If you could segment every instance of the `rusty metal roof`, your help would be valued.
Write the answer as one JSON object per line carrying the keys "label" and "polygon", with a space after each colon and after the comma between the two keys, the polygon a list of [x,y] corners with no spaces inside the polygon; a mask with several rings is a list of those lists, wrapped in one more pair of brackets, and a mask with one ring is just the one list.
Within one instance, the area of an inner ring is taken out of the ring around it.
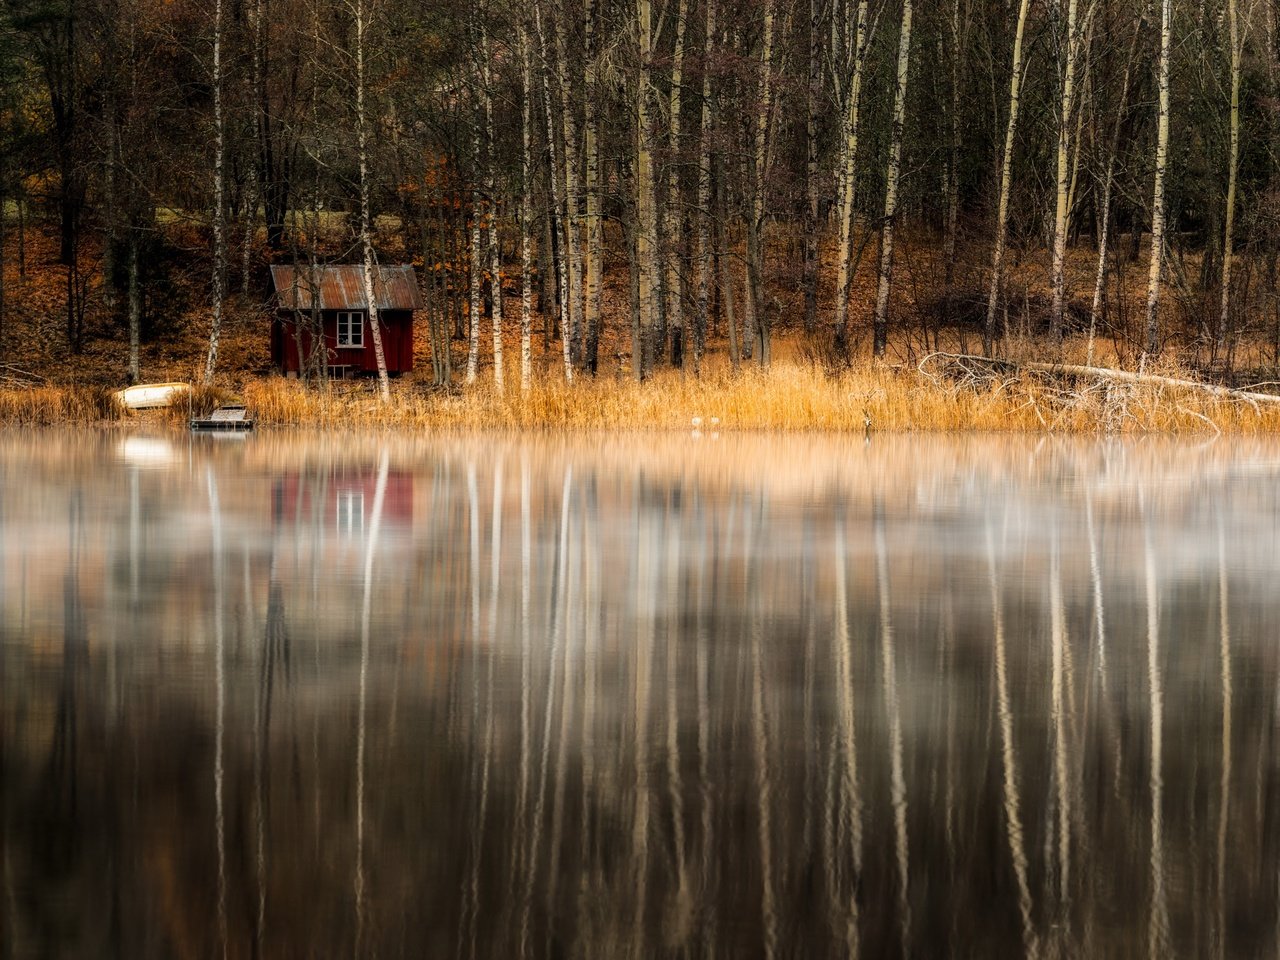
{"label": "rusty metal roof", "polygon": [[[320,293],[319,309],[324,310],[363,310],[367,308],[364,286],[363,266],[356,264],[318,266],[313,283],[310,267],[295,268],[291,265],[272,265],[271,275],[281,310],[312,310],[312,288],[318,286]],[[377,310],[414,310],[422,307],[414,268],[409,265],[375,267],[374,287]]]}

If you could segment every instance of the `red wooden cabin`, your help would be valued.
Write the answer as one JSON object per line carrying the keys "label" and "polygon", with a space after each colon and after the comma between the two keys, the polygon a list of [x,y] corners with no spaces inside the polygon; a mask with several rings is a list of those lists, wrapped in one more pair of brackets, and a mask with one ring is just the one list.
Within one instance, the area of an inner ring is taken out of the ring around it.
{"label": "red wooden cabin", "polygon": [[[276,303],[271,332],[272,362],[281,372],[295,375],[301,368],[298,332],[301,328],[302,357],[311,355],[313,306],[318,309],[323,326],[329,371],[334,375],[372,373],[378,369],[370,328],[362,265],[326,265],[315,268],[278,265],[270,267]],[[375,267],[374,291],[387,368],[392,376],[413,370],[413,314],[422,307],[416,277],[411,265]]]}

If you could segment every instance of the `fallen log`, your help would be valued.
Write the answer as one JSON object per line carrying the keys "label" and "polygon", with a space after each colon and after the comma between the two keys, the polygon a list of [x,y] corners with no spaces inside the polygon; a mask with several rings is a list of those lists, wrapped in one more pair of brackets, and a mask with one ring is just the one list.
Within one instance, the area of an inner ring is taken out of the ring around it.
{"label": "fallen log", "polygon": [[1133,384],[1163,386],[1180,389],[1197,390],[1228,399],[1258,404],[1280,405],[1280,395],[1243,390],[1199,381],[1101,367],[989,358],[973,355],[936,352],[928,355],[920,361],[919,367],[924,373],[924,366],[933,359],[962,364],[976,364],[1014,373],[1025,371],[1067,377],[1100,379]]}

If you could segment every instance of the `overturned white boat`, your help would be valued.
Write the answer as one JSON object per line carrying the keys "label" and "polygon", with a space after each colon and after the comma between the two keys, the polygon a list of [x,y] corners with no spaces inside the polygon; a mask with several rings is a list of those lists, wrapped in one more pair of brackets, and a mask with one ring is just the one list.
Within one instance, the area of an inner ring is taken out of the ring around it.
{"label": "overturned white boat", "polygon": [[190,383],[170,382],[168,383],[140,384],[117,391],[115,395],[118,402],[128,410],[139,410],[164,408],[187,402],[191,389]]}

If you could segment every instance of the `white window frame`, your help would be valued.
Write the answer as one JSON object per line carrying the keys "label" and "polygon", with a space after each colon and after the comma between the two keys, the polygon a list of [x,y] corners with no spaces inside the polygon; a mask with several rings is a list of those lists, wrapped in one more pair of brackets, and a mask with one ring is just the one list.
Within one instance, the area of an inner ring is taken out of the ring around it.
{"label": "white window frame", "polygon": [[[338,311],[336,322],[336,335],[337,347],[345,349],[364,349],[364,343],[365,311]],[[344,324],[346,328],[346,334],[344,340]]]}

